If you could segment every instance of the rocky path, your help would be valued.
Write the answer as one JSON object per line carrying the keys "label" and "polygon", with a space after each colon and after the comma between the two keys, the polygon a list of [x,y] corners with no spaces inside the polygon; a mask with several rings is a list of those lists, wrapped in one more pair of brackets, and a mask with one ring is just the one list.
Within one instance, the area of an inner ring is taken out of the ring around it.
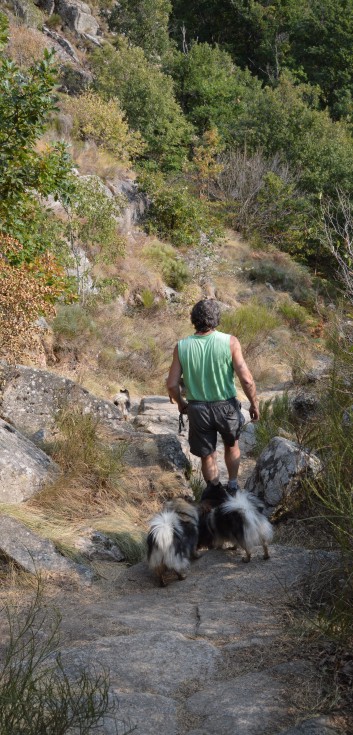
{"label": "rocky path", "polygon": [[[322,715],[323,683],[320,670],[303,643],[298,643],[298,632],[293,611],[293,602],[307,577],[314,574],[319,564],[329,561],[329,553],[273,545],[270,560],[264,561],[258,547],[250,564],[243,564],[241,554],[231,550],[215,550],[206,552],[194,563],[187,579],[181,582],[172,579],[167,588],[161,589],[144,562],[125,570],[114,564],[115,573],[110,581],[95,583],[85,596],[74,592],[62,606],[64,638],[66,642],[64,661],[69,668],[81,664],[97,663],[110,670],[112,690],[118,701],[119,735],[132,731],[140,735],[338,735],[344,732],[330,716]],[[152,433],[168,433],[177,431],[177,412],[163,397],[152,397],[145,400],[135,423]],[[116,734],[115,723],[107,718],[104,728],[105,735]],[[245,449],[251,445],[251,428],[243,438],[244,464],[246,468]]]}
{"label": "rocky path", "polygon": [[[144,562],[123,571],[115,583],[95,585],[84,599],[73,594],[63,608],[63,633],[67,642],[63,660],[69,668],[81,664],[98,664],[110,669],[112,689],[119,702],[119,735],[129,732],[127,722],[134,726],[136,735],[314,735],[333,735],[344,731],[335,728],[330,718],[317,714],[322,695],[321,674],[302,646],[298,647],[294,631],[292,601],[305,576],[314,573],[317,564],[327,559],[327,554],[274,545],[268,562],[262,560],[259,548],[250,564],[242,564],[241,555],[233,551],[209,551],[193,564],[188,578],[182,582],[172,581],[167,588],[159,588]],[[113,721],[106,720],[104,732],[108,735],[115,733]]]}

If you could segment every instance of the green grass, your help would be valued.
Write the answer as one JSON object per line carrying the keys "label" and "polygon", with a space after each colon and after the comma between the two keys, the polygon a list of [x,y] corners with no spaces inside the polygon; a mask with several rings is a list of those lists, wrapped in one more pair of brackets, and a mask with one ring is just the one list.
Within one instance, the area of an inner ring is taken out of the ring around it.
{"label": "green grass", "polygon": [[261,348],[264,340],[271,332],[281,324],[281,319],[270,309],[254,300],[247,304],[241,306],[235,310],[224,311],[221,316],[220,329],[225,332],[235,335],[240,341],[244,354],[247,355]]}

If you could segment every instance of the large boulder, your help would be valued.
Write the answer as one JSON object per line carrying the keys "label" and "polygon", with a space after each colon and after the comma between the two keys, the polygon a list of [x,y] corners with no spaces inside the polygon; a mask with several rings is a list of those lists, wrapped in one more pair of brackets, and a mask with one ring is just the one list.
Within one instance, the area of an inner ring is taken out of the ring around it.
{"label": "large boulder", "polygon": [[98,23],[92,14],[89,5],[88,5],[80,0],[56,0],[55,5],[55,10],[61,17],[65,25],[67,25],[69,29],[76,32],[79,34],[89,34],[95,36],[99,28],[99,24]]}
{"label": "large boulder", "polygon": [[57,551],[52,541],[40,537],[15,518],[4,515],[0,517],[0,551],[7,557],[27,572],[37,574],[43,571],[67,576],[73,576],[89,584],[93,578],[91,570],[68,559]]}
{"label": "large boulder", "polygon": [[23,366],[12,366],[2,363],[0,367],[0,409],[2,417],[31,438],[49,440],[55,434],[56,416],[64,408],[72,405],[79,406],[84,413],[91,413],[97,417],[102,424],[113,430],[116,435],[128,436],[133,432],[127,423],[122,420],[122,413],[112,402],[98,398],[71,380],[47,371]]}
{"label": "large boulder", "polygon": [[292,441],[281,437],[274,437],[258,458],[254,471],[248,479],[245,486],[247,490],[254,493],[264,501],[269,514],[287,497],[297,490],[305,477],[315,477],[322,468],[319,458]]}
{"label": "large boulder", "polygon": [[0,502],[12,504],[20,503],[30,498],[41,490],[43,486],[53,482],[59,473],[59,468],[48,456],[8,423],[0,419]]}

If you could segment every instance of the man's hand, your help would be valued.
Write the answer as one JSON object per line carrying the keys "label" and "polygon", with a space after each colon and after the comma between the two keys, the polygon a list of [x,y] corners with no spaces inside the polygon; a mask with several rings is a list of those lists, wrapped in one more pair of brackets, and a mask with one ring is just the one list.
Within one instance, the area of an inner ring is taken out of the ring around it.
{"label": "man's hand", "polygon": [[177,403],[180,413],[187,413],[187,402],[181,395],[180,383],[182,372],[182,370],[178,355],[178,348],[176,344],[174,349],[172,362],[167,380],[167,386],[169,397],[171,403]]}
{"label": "man's hand", "polygon": [[179,412],[182,414],[186,414],[187,412],[188,406],[188,402],[184,399],[182,398],[178,403]]}
{"label": "man's hand", "polygon": [[259,420],[260,416],[259,410],[259,406],[257,402],[251,404],[249,410],[250,417],[252,422],[255,422]]}

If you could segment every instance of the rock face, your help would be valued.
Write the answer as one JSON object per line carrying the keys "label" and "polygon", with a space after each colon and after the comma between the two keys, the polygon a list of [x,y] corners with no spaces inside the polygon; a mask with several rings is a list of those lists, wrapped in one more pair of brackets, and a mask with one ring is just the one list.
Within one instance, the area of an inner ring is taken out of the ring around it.
{"label": "rock face", "polygon": [[279,503],[297,489],[304,476],[316,477],[321,468],[321,462],[316,456],[301,448],[296,443],[281,437],[274,437],[259,457],[252,475],[248,479],[245,486],[247,490],[253,492],[263,500],[269,512],[273,511]]}
{"label": "rock face", "polygon": [[0,548],[1,552],[14,561],[23,569],[31,573],[36,573],[43,571],[58,573],[68,575],[77,575],[85,581],[90,582],[93,575],[89,570],[67,559],[58,552],[51,541],[42,538],[30,531],[25,525],[13,518],[6,516],[0,516]]}
{"label": "rock face", "polygon": [[88,5],[80,0],[56,0],[55,5],[55,10],[61,17],[65,25],[67,25],[72,31],[76,31],[78,34],[82,34],[86,33],[95,36],[99,28],[98,23],[92,14],[89,5]]}
{"label": "rock face", "polygon": [[114,440],[126,440],[126,451],[123,458],[128,465],[137,467],[157,465],[167,470],[184,471],[188,466],[188,461],[175,430],[166,435],[159,425],[153,437],[144,426],[144,433],[133,429],[130,422],[123,420],[121,410],[112,403],[98,398],[74,382],[48,371],[20,366],[10,366],[3,363],[0,366],[0,411],[5,420],[9,422],[35,442],[50,441],[58,432],[56,425],[57,414],[63,409],[70,406],[80,407],[84,413],[91,414],[98,418],[102,426],[106,427]]}
{"label": "rock face", "polygon": [[14,504],[23,502],[33,496],[45,485],[53,481],[59,473],[59,467],[48,456],[22,435],[12,426],[0,419],[0,502]]}
{"label": "rock face", "polygon": [[80,406],[84,413],[91,413],[98,417],[104,424],[123,435],[130,435],[132,431],[121,418],[121,411],[111,402],[99,399],[72,381],[47,371],[21,366],[14,367],[3,364],[0,367],[0,410],[3,417],[31,437],[38,432],[42,433],[41,438],[46,440],[50,439],[55,431],[55,419],[58,412],[67,406],[72,405]]}
{"label": "rock face", "polygon": [[116,179],[107,182],[107,187],[113,196],[119,196],[123,195],[126,201],[126,205],[122,207],[122,212],[118,219],[118,221],[124,232],[129,233],[132,227],[141,220],[147,209],[149,204],[147,196],[139,191],[136,183],[127,178],[125,179]]}

